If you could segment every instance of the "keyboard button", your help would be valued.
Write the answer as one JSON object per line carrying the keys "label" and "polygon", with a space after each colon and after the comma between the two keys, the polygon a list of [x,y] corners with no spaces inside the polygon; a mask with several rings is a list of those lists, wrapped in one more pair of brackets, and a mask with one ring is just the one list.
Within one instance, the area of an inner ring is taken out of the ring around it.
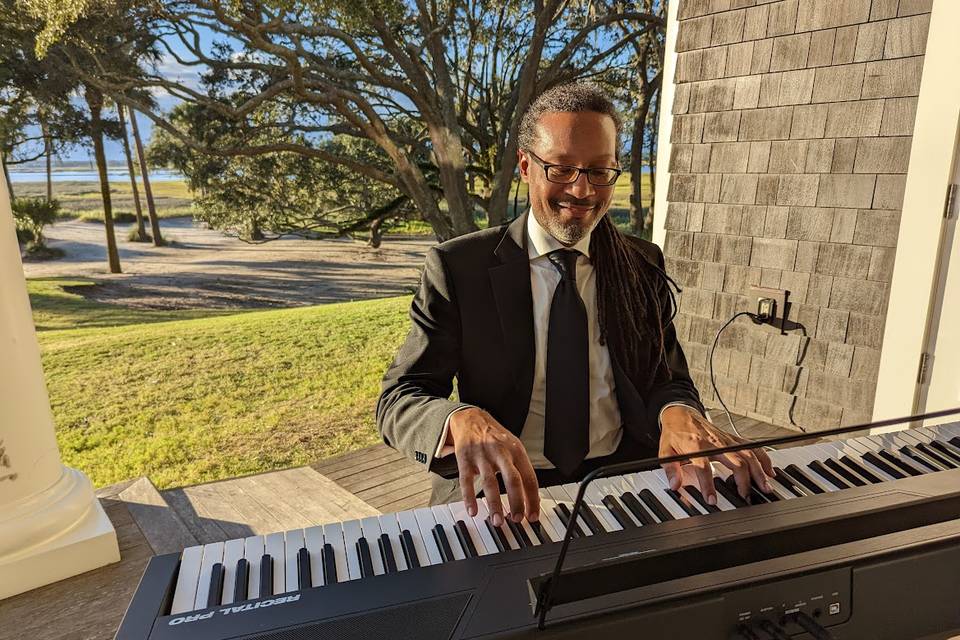
{"label": "keyboard button", "polygon": [[385,572],[384,561],[379,546],[378,541],[382,532],[379,518],[375,516],[360,519],[361,526],[363,537],[366,538],[374,575],[383,575]]}
{"label": "keyboard button", "polygon": [[459,520],[455,523],[454,530],[466,556],[471,558],[479,556],[478,554],[471,535],[466,525],[464,520]]}
{"label": "keyboard button", "polygon": [[380,526],[382,533],[388,537],[394,560],[398,571],[402,571],[407,569],[407,567],[401,541],[401,530],[398,519],[398,514],[394,513],[379,515]]}
{"label": "keyboard button", "polygon": [[866,486],[867,482],[852,471],[836,460],[829,458],[824,461],[824,465],[834,472],[837,475],[843,478],[852,486]]}
{"label": "keyboard button", "polygon": [[835,474],[827,468],[824,464],[816,460],[807,465],[814,471],[831,483],[837,489],[847,489],[851,487]]}
{"label": "keyboard button", "polygon": [[304,543],[309,555],[311,574],[311,582],[313,587],[321,586],[325,585],[322,561],[323,545],[323,530],[321,526],[314,526],[304,529]]}
{"label": "keyboard button", "polygon": [[355,542],[361,579],[374,576],[373,564],[368,541],[365,537],[362,536]]}
{"label": "keyboard button", "polygon": [[708,513],[716,513],[721,511],[719,506],[709,504],[698,488],[692,485],[688,485],[684,487],[687,492],[697,503],[702,509]]}
{"label": "keyboard button", "polygon": [[231,604],[237,601],[235,596],[237,579],[236,578],[236,572],[239,561],[243,559],[245,539],[241,538],[226,541],[224,547],[224,553],[223,564],[224,568],[223,587],[221,604]]}
{"label": "keyboard button", "polygon": [[405,562],[408,568],[417,568],[421,566],[418,549],[409,530],[403,529],[401,533],[401,543]]}
{"label": "keyboard button", "polygon": [[298,551],[297,558],[297,575],[299,588],[303,589],[312,587],[310,555],[307,548],[303,547]]}
{"label": "keyboard button", "polygon": [[783,470],[791,477],[814,494],[821,494],[826,492],[826,490],[808,476],[795,464],[790,464]]}
{"label": "keyboard button", "polygon": [[341,582],[345,582],[351,579],[348,569],[346,550],[342,527],[341,523],[331,523],[323,525],[324,543],[330,545],[333,551],[337,579]]}
{"label": "keyboard button", "polygon": [[641,525],[650,525],[659,522],[643,505],[635,493],[625,491],[620,497],[623,504]]}
{"label": "keyboard button", "polygon": [[285,592],[292,592],[300,589],[298,571],[299,549],[304,547],[303,530],[301,529],[284,532],[285,581]]}
{"label": "keyboard button", "polygon": [[187,547],[181,554],[180,567],[171,608],[171,615],[174,615],[194,610],[203,554],[203,545]]}
{"label": "keyboard button", "polygon": [[387,533],[382,533],[378,539],[378,547],[383,560],[385,573],[396,573],[398,570],[396,559],[390,537]]}
{"label": "keyboard button", "polygon": [[329,543],[323,543],[321,554],[321,560],[323,577],[323,581],[326,585],[338,583],[338,565],[335,554],[334,547]]}
{"label": "keyboard button", "polygon": [[206,607],[215,607],[221,605],[224,579],[224,566],[221,562],[217,562],[211,568],[210,577],[207,595]]}
{"label": "keyboard button", "polygon": [[[218,564],[222,564],[224,544],[223,541],[209,544],[203,546],[203,557],[201,562],[198,586],[193,608],[195,610],[201,609],[207,607],[210,594],[211,576],[214,565]],[[216,595],[218,600],[220,595]]]}
{"label": "keyboard button", "polygon": [[234,573],[233,602],[241,602],[248,599],[249,570],[250,564],[246,558],[241,558],[237,563]]}
{"label": "keyboard button", "polygon": [[456,521],[448,504],[442,504],[431,507],[437,524],[443,525],[443,529],[446,539],[454,560],[461,560],[467,557],[454,531]]}
{"label": "keyboard button", "polygon": [[273,565],[272,569],[273,583],[271,595],[278,595],[285,592],[286,588],[285,571],[285,554],[284,533],[278,532],[265,535],[265,552],[271,556]]}
{"label": "keyboard button", "polygon": [[260,564],[264,551],[264,538],[261,536],[249,536],[244,541],[244,558],[248,561],[249,569],[248,568],[249,578],[247,592],[247,599],[252,599],[257,598],[260,591]]}
{"label": "keyboard button", "polygon": [[259,577],[260,588],[258,597],[262,598],[273,596],[274,578],[274,560],[268,552],[262,555],[260,562],[260,579]]}
{"label": "keyboard button", "polygon": [[610,512],[617,520],[623,529],[628,529],[638,527],[634,520],[628,514],[622,505],[618,502],[614,496],[608,494],[602,498],[604,504]]}

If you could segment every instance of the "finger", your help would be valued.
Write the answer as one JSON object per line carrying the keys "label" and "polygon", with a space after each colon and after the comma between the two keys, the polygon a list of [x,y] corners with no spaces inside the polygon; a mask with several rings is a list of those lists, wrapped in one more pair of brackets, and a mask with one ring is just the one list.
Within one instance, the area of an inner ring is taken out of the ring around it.
{"label": "finger", "polygon": [[772,462],[766,450],[762,449],[755,449],[754,451],[758,458],[762,468],[769,478],[775,477],[775,473]]}
{"label": "finger", "polygon": [[515,465],[521,477],[525,510],[525,516],[529,522],[537,522],[539,518],[540,500],[538,483],[535,472],[525,452],[520,463]]}
{"label": "finger", "polygon": [[472,517],[476,516],[478,511],[476,496],[475,483],[476,475],[472,469],[468,469],[460,472],[459,480],[462,497],[468,514]]}
{"label": "finger", "polygon": [[681,466],[679,462],[672,462],[670,463],[666,463],[662,465],[669,483],[671,489],[675,491],[680,489],[682,482],[682,477]]}
{"label": "finger", "polygon": [[503,478],[509,506],[509,516],[514,522],[518,522],[522,519],[524,512],[524,501],[523,485],[520,474],[511,462],[504,462],[500,468],[501,477]]}
{"label": "finger", "polygon": [[494,470],[488,463],[484,463],[481,467],[481,484],[483,489],[491,523],[498,527],[504,524],[499,488]]}
{"label": "finger", "polygon": [[691,461],[693,469],[696,475],[701,493],[709,504],[715,506],[717,502],[716,494],[713,479],[713,469],[708,459],[704,458],[696,458]]}
{"label": "finger", "polygon": [[750,486],[750,473],[749,468],[744,459],[739,455],[732,453],[723,455],[720,459],[720,462],[730,469],[734,477],[737,487],[739,495],[745,499],[749,496]]}
{"label": "finger", "polygon": [[753,479],[754,483],[765,493],[771,493],[771,488],[768,479],[762,468],[760,461],[753,451],[742,451],[739,455],[746,461],[750,475]]}

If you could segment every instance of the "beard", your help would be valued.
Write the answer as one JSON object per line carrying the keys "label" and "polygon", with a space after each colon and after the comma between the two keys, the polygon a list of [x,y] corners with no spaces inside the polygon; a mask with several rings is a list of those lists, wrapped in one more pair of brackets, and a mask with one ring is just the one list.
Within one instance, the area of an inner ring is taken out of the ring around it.
{"label": "beard", "polygon": [[[566,198],[562,200],[549,200],[549,211],[543,216],[546,220],[537,219],[545,229],[556,239],[563,244],[569,246],[577,244],[593,230],[602,217],[603,212],[599,210],[601,203],[590,201],[582,201]],[[593,206],[594,208],[590,215],[582,218],[574,218],[568,221],[562,220],[561,203],[582,206]]]}

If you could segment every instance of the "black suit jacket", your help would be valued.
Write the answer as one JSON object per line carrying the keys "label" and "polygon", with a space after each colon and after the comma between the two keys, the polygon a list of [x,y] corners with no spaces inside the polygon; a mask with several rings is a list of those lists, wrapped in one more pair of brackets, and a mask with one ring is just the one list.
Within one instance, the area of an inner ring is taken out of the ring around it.
{"label": "black suit jacket", "polygon": [[[447,241],[428,251],[419,289],[410,307],[411,330],[383,380],[377,411],[378,427],[385,442],[437,474],[456,477],[456,461],[453,455],[438,460],[433,457],[447,416],[456,408],[470,404],[485,409],[512,433],[519,435],[526,419],[534,376],[535,348],[529,259],[526,246],[526,213],[508,225],[482,230]],[[624,427],[635,441],[656,451],[659,439],[659,412],[669,402],[682,402],[703,409],[696,389],[689,376],[686,362],[672,323],[665,329],[665,362],[654,371],[658,347],[652,342],[639,359],[637,370],[628,372],[619,364],[624,361],[612,329],[607,332],[617,398]],[[657,244],[631,237],[648,261],[663,269],[663,255]],[[436,480],[434,496],[456,485]],[[459,402],[450,399],[456,377]],[[665,289],[661,307],[668,308]]]}

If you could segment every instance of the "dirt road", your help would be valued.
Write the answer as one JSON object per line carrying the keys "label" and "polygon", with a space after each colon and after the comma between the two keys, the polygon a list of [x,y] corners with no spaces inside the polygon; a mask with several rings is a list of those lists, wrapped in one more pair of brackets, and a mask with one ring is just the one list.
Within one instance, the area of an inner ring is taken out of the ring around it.
{"label": "dirt road", "polygon": [[130,225],[116,225],[123,274],[108,274],[103,224],[75,220],[59,222],[44,231],[50,246],[62,249],[66,257],[57,260],[23,263],[26,277],[77,276],[96,280],[100,286],[84,288],[92,298],[126,306],[146,308],[237,308],[295,306],[391,296],[415,291],[426,249],[436,242],[431,238],[387,236],[379,249],[371,249],[362,242],[347,239],[325,240],[285,239],[254,245],[202,227],[188,218],[162,219],[161,226],[172,246],[162,247],[126,241]]}

